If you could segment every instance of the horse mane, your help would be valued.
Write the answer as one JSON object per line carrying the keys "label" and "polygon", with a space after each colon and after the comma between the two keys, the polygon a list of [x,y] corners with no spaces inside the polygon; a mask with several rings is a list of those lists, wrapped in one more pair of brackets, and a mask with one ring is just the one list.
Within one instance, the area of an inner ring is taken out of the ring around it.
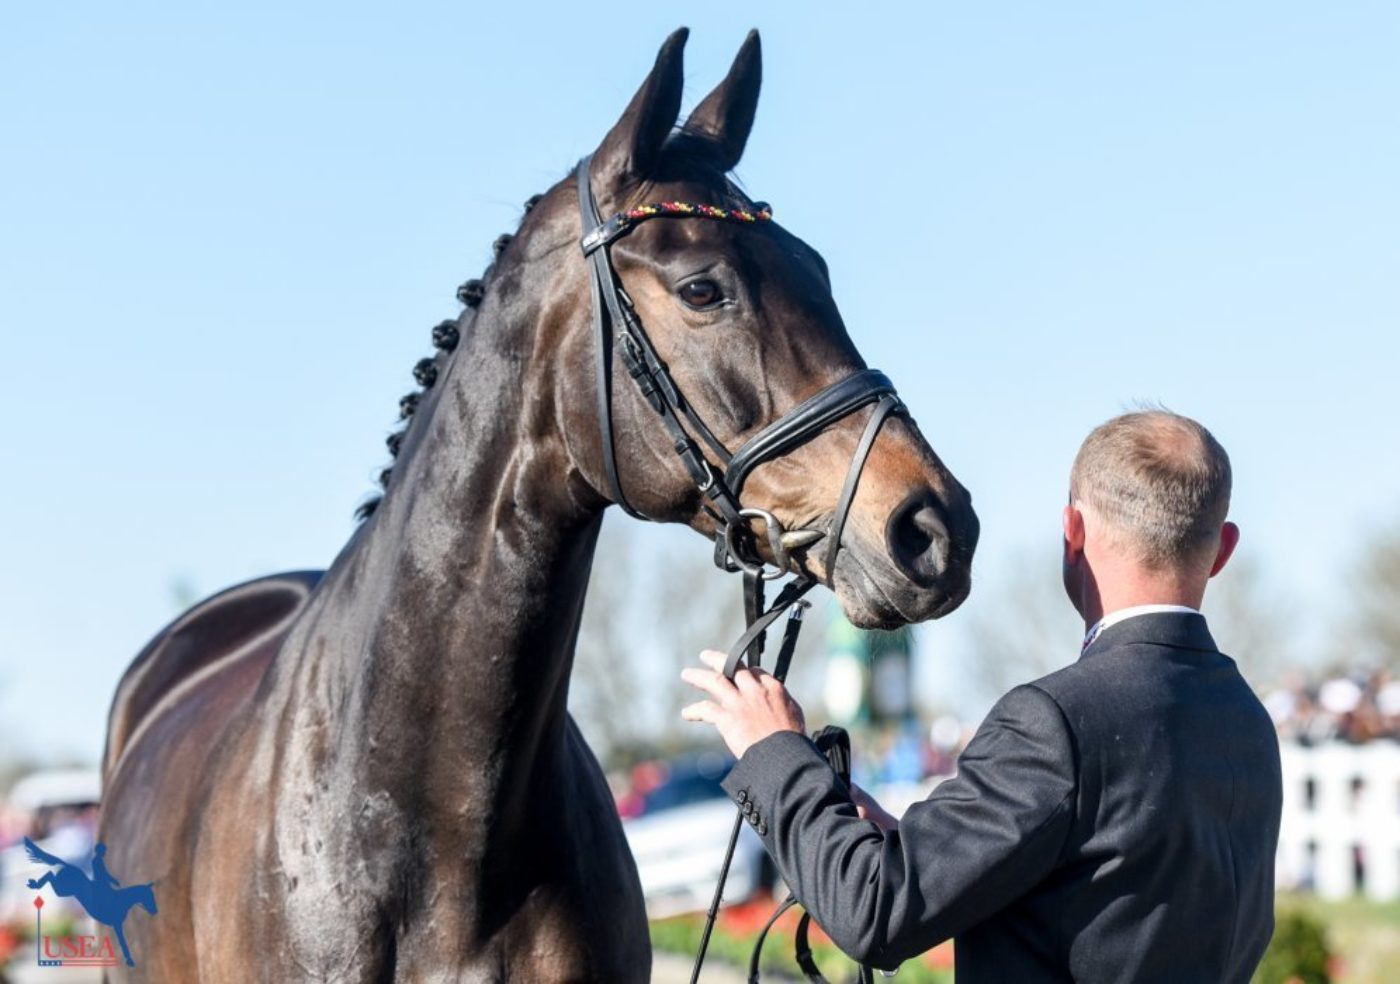
{"label": "horse mane", "polygon": [[[392,462],[380,471],[376,479],[381,491],[372,494],[355,509],[354,517],[357,522],[364,522],[376,511],[392,478],[393,464],[414,421],[415,413],[426,392],[431,389],[444,370],[446,361],[459,343],[461,330],[469,326],[460,318],[440,321],[430,332],[435,354],[418,360],[411,372],[419,388],[404,395],[399,402],[399,425],[385,440]],[[667,139],[652,179],[659,182],[678,181],[720,182],[724,191],[744,207],[752,207],[752,202],[725,173],[718,144],[707,132],[682,126],[677,128]],[[458,287],[456,297],[466,311],[474,312],[482,302],[497,261],[514,237],[514,233],[504,233],[492,243],[493,260],[480,277],[468,280]],[[522,221],[545,196],[537,193],[524,202]]]}
{"label": "horse mane", "polygon": [[[404,395],[399,402],[399,426],[387,436],[386,443],[392,462],[380,471],[377,480],[382,491],[387,489],[393,473],[393,459],[397,459],[405,438],[413,424],[416,410],[427,390],[431,389],[445,368],[445,363],[459,343],[462,321],[460,315],[458,319],[445,319],[431,329],[431,340],[436,353],[418,360],[411,372],[419,388]],[[464,306],[464,314],[478,308],[485,296],[487,284],[499,258],[514,237],[514,233],[504,233],[492,243],[493,260],[480,277],[468,280],[459,286],[456,293],[457,300]],[[354,515],[357,522],[363,522],[373,515],[383,499],[383,491],[373,494],[356,508]],[[528,214],[544,196],[537,193],[524,202],[524,215]]]}

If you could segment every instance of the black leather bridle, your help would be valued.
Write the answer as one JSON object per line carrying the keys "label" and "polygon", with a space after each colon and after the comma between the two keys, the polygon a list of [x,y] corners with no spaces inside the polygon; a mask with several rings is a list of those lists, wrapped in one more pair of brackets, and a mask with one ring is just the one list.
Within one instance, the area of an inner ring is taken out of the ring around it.
{"label": "black leather bridle", "polygon": [[[614,500],[632,517],[645,518],[628,502],[618,473],[611,412],[614,351],[652,409],[661,417],[676,452],[716,523],[716,564],[727,571],[740,570],[772,580],[793,570],[780,523],[769,511],[741,505],[740,497],[745,480],[758,465],[785,454],[861,408],[876,405],[856,450],[829,527],[802,539],[807,543],[826,537],[826,568],[830,573],[865,460],[885,419],[905,409],[888,377],[876,370],[861,370],[829,386],[785,412],[731,453],[681,394],[665,363],[660,359],[612,265],[609,246],[649,217],[689,217],[707,214],[662,211],[640,216],[633,210],[602,220],[591,187],[588,157],[578,164],[577,179],[583,234],[580,245],[589,262],[594,335],[597,358],[597,399],[605,469]],[[775,561],[771,571],[748,546],[749,521],[761,520]],[[767,218],[767,206],[753,206],[754,213]],[[712,463],[701,448],[702,442],[719,464]]]}
{"label": "black leather bridle", "polygon": [[[580,246],[589,264],[592,320],[597,360],[597,402],[605,470],[614,501],[630,516],[646,520],[627,500],[618,472],[612,422],[612,384],[614,351],[652,410],[660,416],[679,458],[702,496],[703,506],[716,523],[715,562],[723,570],[743,572],[747,629],[730,649],[723,673],[731,680],[741,666],[759,667],[766,631],[786,610],[789,614],[773,675],[784,680],[801,625],[802,598],[817,582],[792,562],[788,544],[810,545],[825,537],[825,570],[832,575],[844,527],[869,453],[885,421],[893,414],[908,413],[887,376],[876,370],[859,370],[794,406],[730,453],[682,394],[646,332],[612,264],[609,246],[644,220],[655,217],[731,218],[755,224],[772,216],[766,206],[748,202],[743,210],[665,203],[619,212],[604,222],[591,188],[591,155],[579,162],[576,173],[582,230]],[[825,530],[786,531],[770,511],[740,503],[745,478],[759,465],[789,452],[858,410],[872,404],[874,408],[854,452],[831,520]],[[695,964],[693,981],[698,978],[743,820],[741,813],[736,818]],[[762,521],[774,561],[771,569],[753,547],[750,521]],[[765,609],[763,584],[792,572],[795,576]],[[718,463],[706,456],[702,443]]]}

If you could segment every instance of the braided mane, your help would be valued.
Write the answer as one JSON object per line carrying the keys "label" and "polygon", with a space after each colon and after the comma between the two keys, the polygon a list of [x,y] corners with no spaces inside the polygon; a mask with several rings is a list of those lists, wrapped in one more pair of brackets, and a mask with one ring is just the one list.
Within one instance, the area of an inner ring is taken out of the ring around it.
{"label": "braided mane", "polygon": [[[718,146],[710,134],[681,125],[668,137],[653,177],[657,181],[692,181],[718,184],[728,207],[671,202],[642,206],[627,217],[632,221],[640,221],[657,212],[680,212],[714,218],[735,218],[742,222],[767,221],[770,217],[765,205],[753,203],[727,174],[719,160]],[[426,391],[434,385],[445,367],[445,362],[460,341],[458,322],[449,318],[433,327],[431,337],[436,353],[418,361],[411,372],[419,388],[404,395],[399,402],[400,426],[386,437],[386,445],[392,459],[397,458],[405,437],[412,426],[415,412]],[[483,300],[495,263],[513,239],[515,234],[505,232],[492,243],[493,261],[479,278],[468,280],[457,289],[456,298],[466,309],[475,311]],[[384,493],[380,491],[373,494],[358,506],[354,514],[358,523],[368,519],[381,503]],[[379,472],[377,480],[381,490],[387,489],[394,469],[392,463]],[[543,198],[544,194],[535,194],[524,203],[524,215],[528,214]]]}
{"label": "braided mane", "polygon": [[[445,319],[431,329],[431,340],[436,351],[434,355],[422,358],[413,366],[412,375],[419,388],[404,395],[399,402],[400,426],[386,437],[386,444],[392,460],[397,458],[406,435],[413,425],[415,413],[426,391],[432,388],[444,368],[445,361],[456,348],[460,340],[459,320]],[[456,298],[466,309],[474,311],[484,299],[487,281],[495,267],[494,260],[481,277],[468,280],[457,288]],[[356,508],[354,515],[357,522],[362,522],[372,516],[382,501],[384,494],[380,491],[373,494]],[[512,233],[504,233],[492,243],[493,257],[499,257],[514,238]],[[381,490],[387,489],[393,473],[392,462],[380,471],[377,480]],[[544,196],[538,193],[524,202],[524,210],[527,215]]]}

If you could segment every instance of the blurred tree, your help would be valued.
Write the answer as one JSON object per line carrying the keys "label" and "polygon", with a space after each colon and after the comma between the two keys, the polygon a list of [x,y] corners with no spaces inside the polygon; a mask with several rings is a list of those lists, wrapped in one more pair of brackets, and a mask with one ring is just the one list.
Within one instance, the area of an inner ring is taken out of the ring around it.
{"label": "blurred tree", "polygon": [[634,550],[622,524],[605,523],[596,552],[577,644],[569,698],[570,711],[606,767],[620,750],[639,741],[639,719],[634,709],[641,695],[636,667],[637,656],[625,614],[636,600],[628,596],[629,579],[634,566]]}
{"label": "blurred tree", "polygon": [[1359,663],[1385,667],[1400,673],[1400,524],[1395,524],[1367,540],[1352,580],[1351,614],[1347,621],[1347,631],[1340,634],[1352,651],[1346,662],[1353,666]]}
{"label": "blurred tree", "polygon": [[1221,650],[1236,661],[1247,680],[1257,688],[1276,682],[1280,674],[1295,664],[1297,655],[1292,645],[1297,633],[1293,606],[1277,596],[1257,558],[1242,549],[1208,585],[1203,610],[1209,621],[1212,634]]}
{"label": "blurred tree", "polygon": [[180,573],[171,578],[168,585],[168,595],[172,606],[177,614],[185,612],[201,600],[202,596],[192,576],[187,573]]}
{"label": "blurred tree", "polygon": [[[995,699],[1014,687],[1074,662],[1084,627],[1062,590],[1058,549],[1021,550],[1006,567],[1007,575],[992,587],[990,600],[985,598],[989,585],[983,584],[982,597],[974,593],[976,607],[971,613],[972,675],[977,691],[987,699]],[[1247,678],[1258,686],[1291,663],[1292,619],[1289,606],[1278,601],[1257,562],[1247,554],[1236,557],[1210,584],[1203,607],[1218,645],[1238,662]]]}
{"label": "blurred tree", "polygon": [[680,709],[704,696],[678,679],[683,667],[699,665],[698,654],[705,649],[725,650],[743,631],[744,624],[739,575],[722,572],[714,566],[711,551],[697,543],[686,542],[673,552],[664,574],[653,579],[656,591],[658,617],[651,623],[649,635],[656,671],[661,675],[658,704],[664,710],[659,735],[669,749],[715,740],[713,731],[679,720]]}
{"label": "blurred tree", "polygon": [[1296,905],[1285,905],[1278,909],[1274,934],[1252,980],[1252,984],[1329,984],[1332,955],[1327,938],[1326,928],[1318,916]]}
{"label": "blurred tree", "polygon": [[1067,665],[1077,658],[1083,634],[1082,623],[1065,596],[1060,575],[1061,566],[1058,548],[1020,549],[1003,568],[1007,575],[998,581],[982,583],[981,594],[974,590],[975,607],[970,611],[971,675],[973,686],[986,700],[995,700],[1014,687]]}
{"label": "blurred tree", "polygon": [[695,665],[701,649],[727,647],[743,628],[738,576],[716,570],[709,547],[690,530],[640,526],[629,521],[605,522],[595,558],[571,680],[570,709],[600,758],[608,765],[624,765],[642,758],[715,742],[714,732],[680,721],[679,709],[699,696],[678,678],[682,666]]}
{"label": "blurred tree", "polygon": [[[618,519],[604,524],[596,554],[576,653],[569,708],[600,759],[609,767],[620,767],[648,757],[672,755],[689,748],[718,748],[714,730],[680,720],[680,708],[702,697],[678,678],[681,668],[697,664],[703,649],[728,650],[744,626],[739,576],[714,568],[711,548],[692,531],[680,527],[646,526]],[[820,718],[819,696],[823,677],[823,624],[831,598],[826,591],[816,591],[792,664],[789,687],[812,716]],[[770,632],[765,664],[771,669],[782,630],[782,621]],[[770,586],[769,602],[778,590]]]}
{"label": "blurred tree", "polygon": [[42,764],[37,758],[27,754],[7,752],[0,752],[0,799],[21,778],[30,773],[39,769]]}

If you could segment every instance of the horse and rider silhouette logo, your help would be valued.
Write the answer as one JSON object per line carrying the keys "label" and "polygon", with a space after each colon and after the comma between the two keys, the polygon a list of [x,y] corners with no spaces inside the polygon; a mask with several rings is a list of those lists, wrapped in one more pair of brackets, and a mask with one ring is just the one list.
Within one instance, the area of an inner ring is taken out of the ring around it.
{"label": "horse and rider silhouette logo", "polygon": [[[74,898],[94,921],[113,930],[127,965],[135,966],[123,930],[123,924],[130,910],[138,904],[153,916],[158,912],[152,883],[123,887],[110,873],[105,862],[106,846],[100,842],[94,847],[91,878],[78,866],[46,852],[26,837],[23,844],[31,861],[54,869],[39,878],[27,880],[28,887],[38,891],[48,885],[56,896]],[[70,961],[43,960],[41,955],[40,965],[56,965]],[[42,936],[37,942],[42,952],[47,943]],[[36,897],[36,910],[42,910],[42,897]]]}

